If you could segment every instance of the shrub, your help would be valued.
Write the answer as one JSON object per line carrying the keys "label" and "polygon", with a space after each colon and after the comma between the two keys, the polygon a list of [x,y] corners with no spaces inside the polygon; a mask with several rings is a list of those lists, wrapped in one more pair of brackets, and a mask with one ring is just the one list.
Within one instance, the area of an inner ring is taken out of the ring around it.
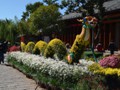
{"label": "shrub", "polygon": [[118,56],[112,55],[113,56],[109,56],[104,58],[99,61],[99,64],[104,67],[118,68],[120,67],[120,58]]}
{"label": "shrub", "polygon": [[32,53],[33,49],[35,45],[35,43],[33,42],[28,42],[26,46],[25,51],[26,52]]}
{"label": "shrub", "polygon": [[64,57],[65,56],[66,56],[67,51],[64,43],[59,39],[55,38],[56,39],[51,40],[48,44],[44,54],[45,57],[49,57],[53,58],[54,56],[55,53],[59,59],[63,59]]}
{"label": "shrub", "polygon": [[21,42],[20,47],[21,47],[21,51],[24,52],[25,50],[26,45],[25,44],[24,42]]}
{"label": "shrub", "polygon": [[45,50],[47,46],[47,43],[43,41],[39,40],[41,41],[38,41],[35,45],[34,50],[33,48],[33,53],[38,54],[39,54],[43,55]]}

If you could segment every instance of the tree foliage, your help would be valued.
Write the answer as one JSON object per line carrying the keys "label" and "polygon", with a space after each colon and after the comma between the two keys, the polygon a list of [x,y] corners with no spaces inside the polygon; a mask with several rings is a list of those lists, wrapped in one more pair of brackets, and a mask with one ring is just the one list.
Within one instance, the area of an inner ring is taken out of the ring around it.
{"label": "tree foliage", "polygon": [[95,11],[96,9],[100,12],[96,12],[100,15],[98,16],[102,18],[103,15],[105,10],[103,6],[103,3],[107,0],[63,0],[61,1],[63,9],[65,8],[68,9],[64,12],[66,13],[77,12],[81,12],[86,15],[95,15],[96,13]]}
{"label": "tree foliage", "polygon": [[83,2],[80,0],[63,0],[61,1],[62,5],[61,5],[63,9],[66,8],[65,14],[67,14],[73,12],[78,12],[79,11],[80,12],[81,5],[85,2]]}
{"label": "tree foliage", "polygon": [[27,22],[23,20],[20,20],[18,23],[17,27],[18,27],[19,36],[20,35],[29,34],[29,30]]}
{"label": "tree foliage", "polygon": [[43,5],[43,3],[41,2],[36,2],[33,4],[27,4],[26,9],[26,11],[24,13],[23,11],[22,20],[24,20],[28,19],[31,14],[35,11],[36,11],[36,10],[38,7]]}
{"label": "tree foliage", "polygon": [[17,35],[18,37],[17,24],[11,20],[5,19],[7,20],[0,20],[0,40],[4,41],[5,40],[12,42],[10,43],[13,44],[15,42]]}
{"label": "tree foliage", "polygon": [[38,30],[42,29],[42,32],[44,33],[48,32],[46,33],[51,32],[50,30],[53,26],[54,25],[57,23],[57,19],[59,18],[60,14],[57,7],[54,5],[50,5],[48,6],[40,6],[36,11],[32,13],[28,21],[30,29],[30,30],[33,34],[37,32]]}

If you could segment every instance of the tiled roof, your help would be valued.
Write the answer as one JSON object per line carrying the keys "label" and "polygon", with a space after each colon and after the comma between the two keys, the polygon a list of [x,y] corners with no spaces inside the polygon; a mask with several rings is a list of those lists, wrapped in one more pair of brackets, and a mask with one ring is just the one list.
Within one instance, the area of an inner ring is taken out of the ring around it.
{"label": "tiled roof", "polygon": [[103,4],[103,8],[104,6],[106,11],[111,11],[120,9],[120,0],[110,0],[112,1],[108,1]]}
{"label": "tiled roof", "polygon": [[70,14],[63,15],[61,18],[61,20],[73,19],[74,18],[82,17],[82,13],[68,13]]}

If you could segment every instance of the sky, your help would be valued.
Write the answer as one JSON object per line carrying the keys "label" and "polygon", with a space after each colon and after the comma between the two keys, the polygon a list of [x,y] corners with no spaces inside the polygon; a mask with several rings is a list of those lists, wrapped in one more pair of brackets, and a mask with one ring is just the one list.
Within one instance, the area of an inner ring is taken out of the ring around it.
{"label": "sky", "polygon": [[14,19],[15,16],[19,19],[23,18],[21,17],[23,13],[26,9],[26,5],[32,3],[34,3],[38,1],[43,1],[41,0],[0,0],[1,1],[0,4],[0,19]]}

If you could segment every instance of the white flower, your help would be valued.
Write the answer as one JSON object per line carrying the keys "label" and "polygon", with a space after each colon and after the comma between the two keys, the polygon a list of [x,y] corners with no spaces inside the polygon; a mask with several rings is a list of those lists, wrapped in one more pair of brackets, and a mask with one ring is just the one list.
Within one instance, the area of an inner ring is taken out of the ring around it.
{"label": "white flower", "polygon": [[[84,60],[80,60],[80,65],[70,65],[62,61],[54,60],[50,58],[47,58],[47,59],[42,56],[35,55],[23,52],[16,51],[18,52],[12,52],[8,54],[8,57],[12,57],[19,62],[21,62],[26,65],[30,67],[41,71],[41,73],[46,73],[50,75],[52,77],[56,77],[61,79],[65,79],[64,80],[69,77],[70,77],[71,80],[74,77],[76,77],[76,79],[80,78],[80,75],[81,77],[84,73],[88,73],[89,74],[88,68],[87,68],[89,64],[90,66],[93,62],[88,61]],[[60,78],[61,77],[63,78]]]}

